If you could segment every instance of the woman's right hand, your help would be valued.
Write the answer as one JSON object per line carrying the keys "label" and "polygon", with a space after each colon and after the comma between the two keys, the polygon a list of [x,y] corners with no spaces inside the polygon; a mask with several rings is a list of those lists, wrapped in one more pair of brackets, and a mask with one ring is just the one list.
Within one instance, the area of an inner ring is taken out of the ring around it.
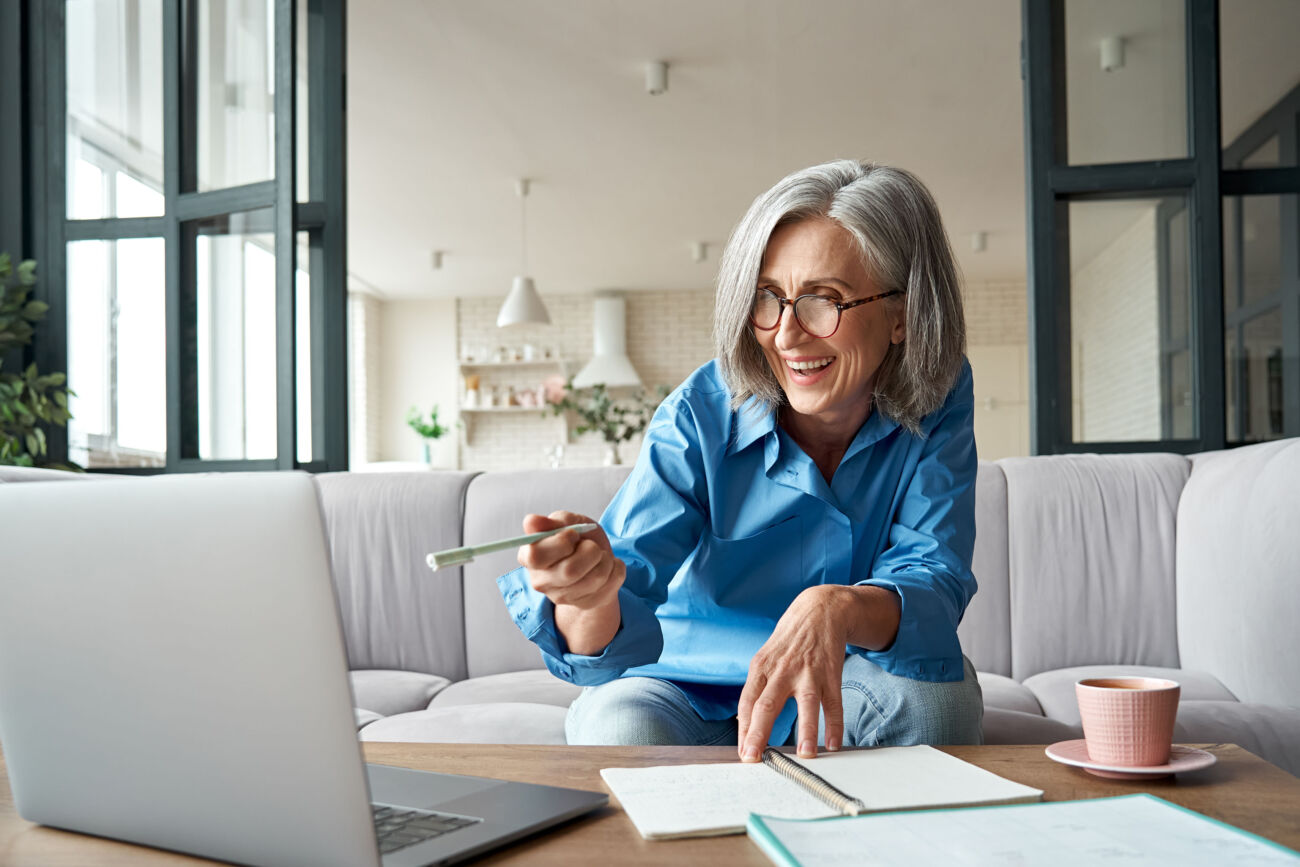
{"label": "woman's right hand", "polygon": [[[616,602],[618,592],[625,578],[625,564],[614,555],[604,530],[598,526],[587,533],[563,532],[518,549],[518,562],[528,569],[530,582],[533,588],[543,594],[557,606],[568,605],[580,610],[590,610],[605,607]],[[592,518],[566,511],[556,511],[547,516],[529,514],[524,518],[523,529],[527,534],[580,523],[596,523]]]}

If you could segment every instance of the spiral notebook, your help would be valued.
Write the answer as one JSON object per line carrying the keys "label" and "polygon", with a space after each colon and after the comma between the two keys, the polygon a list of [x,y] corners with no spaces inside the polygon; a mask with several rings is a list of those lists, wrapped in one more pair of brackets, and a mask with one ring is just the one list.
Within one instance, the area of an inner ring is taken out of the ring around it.
{"label": "spiral notebook", "polygon": [[880,748],[824,753],[816,759],[800,760],[768,748],[761,763],[729,763],[602,769],[601,776],[644,839],[664,839],[744,833],[750,812],[785,819],[810,819],[893,810],[1021,803],[1041,800],[1042,791],[1006,779],[930,746]]}

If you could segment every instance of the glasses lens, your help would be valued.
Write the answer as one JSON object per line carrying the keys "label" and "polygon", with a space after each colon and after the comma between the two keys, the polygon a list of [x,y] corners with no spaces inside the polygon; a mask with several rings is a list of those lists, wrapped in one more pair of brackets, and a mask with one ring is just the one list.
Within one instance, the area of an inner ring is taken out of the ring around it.
{"label": "glasses lens", "polygon": [[839,311],[834,301],[817,295],[802,295],[796,301],[794,310],[799,323],[810,335],[820,337],[828,336],[836,330],[839,318]]}
{"label": "glasses lens", "polygon": [[769,329],[777,324],[781,310],[780,302],[776,295],[767,290],[761,290],[756,292],[752,313],[752,323],[760,328]]}

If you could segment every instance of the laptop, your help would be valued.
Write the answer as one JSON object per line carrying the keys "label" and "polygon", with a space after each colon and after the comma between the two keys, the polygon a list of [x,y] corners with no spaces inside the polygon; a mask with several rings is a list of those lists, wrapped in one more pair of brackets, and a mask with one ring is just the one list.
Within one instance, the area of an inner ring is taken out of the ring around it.
{"label": "laptop", "polygon": [[365,764],[357,735],[342,632],[315,483],[303,473],[249,473],[54,484],[0,484],[0,547],[6,555],[0,580],[0,737],[16,808],[25,819],[50,826],[243,864],[410,867],[462,860],[603,806],[607,794]]}

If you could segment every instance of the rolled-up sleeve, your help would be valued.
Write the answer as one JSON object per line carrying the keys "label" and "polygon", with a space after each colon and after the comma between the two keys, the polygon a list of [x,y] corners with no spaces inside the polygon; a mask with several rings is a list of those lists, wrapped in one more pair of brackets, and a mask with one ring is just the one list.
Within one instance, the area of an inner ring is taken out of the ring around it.
{"label": "rolled-up sleeve", "polygon": [[901,617],[896,638],[886,650],[874,651],[851,647],[894,675],[935,682],[962,680],[962,656],[956,628],[977,586],[970,567],[975,541],[975,484],[978,465],[973,429],[973,401],[968,367],[940,412],[940,419],[923,442],[916,467],[899,500],[889,532],[889,545],[876,559],[869,578],[857,583],[891,588],[901,599]]}
{"label": "rolled-up sleeve", "polygon": [[556,676],[581,686],[596,685],[618,678],[626,669],[658,661],[663,648],[663,634],[655,612],[667,597],[668,584],[698,543],[705,520],[706,482],[696,422],[679,393],[671,396],[658,408],[644,436],[640,454],[631,473],[609,505],[600,522],[610,540],[613,553],[626,565],[626,577],[619,594],[621,620],[618,632],[599,655],[589,656],[570,653],[555,625],[553,603],[533,588],[523,566],[500,577],[497,582],[509,612],[523,634],[540,648],[545,666]]}

